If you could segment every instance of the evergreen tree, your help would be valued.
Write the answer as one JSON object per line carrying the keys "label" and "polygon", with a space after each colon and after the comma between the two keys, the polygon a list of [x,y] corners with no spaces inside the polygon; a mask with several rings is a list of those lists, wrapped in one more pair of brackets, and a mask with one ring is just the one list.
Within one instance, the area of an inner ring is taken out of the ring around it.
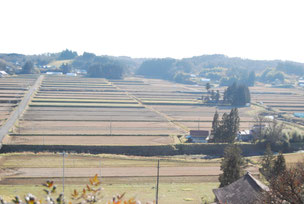
{"label": "evergreen tree", "polygon": [[22,74],[30,74],[39,73],[39,70],[35,70],[34,65],[35,64],[31,61],[28,61],[23,65],[22,70]]}
{"label": "evergreen tree", "polygon": [[218,103],[220,99],[220,93],[218,89],[216,92],[215,99],[216,103]]}
{"label": "evergreen tree", "polygon": [[211,87],[210,83],[207,83],[205,86],[206,89],[209,94],[209,90]]}
{"label": "evergreen tree", "polygon": [[[224,143],[229,142],[227,143],[232,143],[234,142],[236,137],[239,130],[239,126],[240,120],[238,113],[238,109],[237,108],[233,108],[229,114],[225,113],[223,114],[222,119],[221,121],[217,122],[218,125],[215,132],[213,128],[213,132],[213,142],[220,143]],[[218,119],[217,111],[214,117],[217,117]],[[213,122],[212,127],[213,127],[214,121]]]}
{"label": "evergreen tree", "polygon": [[284,173],[286,170],[286,164],[285,159],[281,151],[274,162],[274,163],[272,171],[272,177],[275,178],[280,175]]}
{"label": "evergreen tree", "polygon": [[232,85],[227,88],[224,92],[224,101],[234,106],[241,106],[245,105],[251,101],[250,94],[250,92],[247,86],[243,84],[237,84],[235,81]]}
{"label": "evergreen tree", "polygon": [[233,143],[234,142],[236,137],[239,130],[240,119],[239,117],[238,110],[237,108],[233,108],[230,113],[228,117],[226,122],[227,124],[227,142]]}
{"label": "evergreen tree", "polygon": [[240,148],[236,145],[230,145],[225,148],[224,153],[224,157],[221,162],[221,169],[223,172],[219,177],[220,187],[223,187],[228,185],[240,178],[243,174],[244,164],[244,160],[241,154],[242,152]]}
{"label": "evergreen tree", "polygon": [[251,71],[248,77],[247,84],[249,86],[254,86],[255,84],[256,76],[254,71]]}
{"label": "evergreen tree", "polygon": [[212,125],[212,127],[211,134],[213,138],[215,134],[217,134],[218,129],[219,125],[219,115],[217,111],[216,111],[213,118]]}
{"label": "evergreen tree", "polygon": [[214,101],[215,101],[215,99],[216,95],[214,90],[212,90],[211,93],[211,100]]}
{"label": "evergreen tree", "polygon": [[262,175],[266,178],[269,182],[272,176],[272,171],[274,164],[274,158],[275,160],[273,153],[272,153],[270,144],[267,144],[266,149],[264,155],[261,160],[261,168],[259,170]]}
{"label": "evergreen tree", "polygon": [[213,142],[217,143],[221,143],[226,142],[225,137],[227,131],[226,130],[227,128],[225,120],[226,122],[227,120],[228,114],[226,113],[225,112],[222,116],[222,120],[218,121],[218,126],[215,132],[214,131]]}
{"label": "evergreen tree", "polygon": [[62,63],[61,67],[60,65],[61,71],[64,73],[62,74],[70,73],[72,68],[70,64],[66,63]]}

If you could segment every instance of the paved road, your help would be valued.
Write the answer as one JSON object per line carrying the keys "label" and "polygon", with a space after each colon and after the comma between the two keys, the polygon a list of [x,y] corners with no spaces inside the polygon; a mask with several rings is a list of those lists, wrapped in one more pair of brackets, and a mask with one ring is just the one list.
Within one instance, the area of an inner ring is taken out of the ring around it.
{"label": "paved road", "polygon": [[[35,91],[35,90],[39,88],[42,81],[44,77],[43,75],[40,75],[37,79],[35,83],[28,91],[25,95],[22,100],[19,104],[11,114],[9,118],[7,119],[5,123],[0,129],[0,142],[1,144],[4,138],[8,133],[9,131],[14,125],[27,106],[31,98],[31,97]],[[1,145],[0,147],[1,149]]]}

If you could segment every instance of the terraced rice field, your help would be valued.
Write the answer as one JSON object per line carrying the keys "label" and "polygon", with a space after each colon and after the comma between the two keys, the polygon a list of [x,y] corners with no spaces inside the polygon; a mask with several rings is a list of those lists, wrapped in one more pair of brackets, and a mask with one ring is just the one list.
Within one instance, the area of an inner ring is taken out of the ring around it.
{"label": "terraced rice field", "polygon": [[182,133],[175,125],[167,121],[167,119],[155,112],[150,110],[133,97],[128,95],[126,91],[118,88],[112,83],[104,79],[94,79],[74,77],[62,77],[46,76],[39,90],[29,105],[29,107],[22,117],[14,131],[6,140],[5,143],[24,144],[59,144],[82,145],[96,145],[101,144],[118,145],[169,144],[174,142],[174,138],[170,135],[177,135]]}
{"label": "terraced rice field", "polygon": [[[59,76],[46,76],[39,90],[33,98],[27,110],[23,115],[13,132],[5,141],[6,143],[23,144],[59,144],[82,145],[129,145],[166,144],[179,142],[176,136],[188,134],[189,130],[194,129],[210,130],[214,113],[217,109],[220,115],[230,111],[230,107],[204,106],[198,98],[205,94],[205,88],[200,86],[177,84],[162,80],[138,78],[134,77],[123,80],[112,80]],[[253,102],[261,101],[266,105],[287,112],[292,113],[295,106],[300,110],[304,110],[304,101],[302,106],[303,93],[297,89],[281,89],[261,86],[251,88]],[[254,111],[252,107],[238,108],[241,120],[240,129],[250,129],[254,123]],[[224,88],[220,88],[221,94]]]}
{"label": "terraced rice field", "polygon": [[[202,102],[198,98],[202,96],[203,92],[206,92],[205,87],[199,86],[178,84],[156,79],[141,79],[143,83],[139,83],[135,85],[131,85],[122,81],[111,81],[119,88],[126,91],[146,106],[170,119],[175,125],[183,128],[187,132],[191,129],[202,129],[210,131],[214,113],[217,109],[220,115],[230,111],[230,107],[220,107],[202,106]],[[239,111],[241,119],[240,129],[248,129],[253,125],[254,121],[252,114],[250,114],[251,108],[247,107],[248,108],[240,108]],[[221,94],[224,88],[220,88]]]}
{"label": "terraced rice field", "polygon": [[14,109],[19,103],[30,86],[32,86],[37,78],[37,76],[33,75],[19,75],[21,76],[17,76],[2,78],[0,78],[0,126],[2,126],[10,115]]}
{"label": "terraced rice field", "polygon": [[274,110],[279,114],[289,116],[287,117],[295,119],[300,122],[299,123],[299,124],[304,125],[304,120],[298,119],[300,118],[295,118],[293,114],[296,113],[304,113],[304,89],[302,88],[273,88],[270,86],[265,85],[267,86],[262,86],[252,87],[251,89],[251,93],[252,101],[255,102],[262,104],[264,107],[273,109]]}

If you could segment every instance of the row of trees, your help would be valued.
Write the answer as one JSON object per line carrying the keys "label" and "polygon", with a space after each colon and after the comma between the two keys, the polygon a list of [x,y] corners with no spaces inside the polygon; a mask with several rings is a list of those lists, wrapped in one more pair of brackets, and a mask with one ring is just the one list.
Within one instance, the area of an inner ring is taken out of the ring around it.
{"label": "row of trees", "polygon": [[219,115],[217,111],[215,112],[212,124],[211,137],[210,142],[221,143],[232,143],[236,140],[237,134],[239,130],[240,120],[237,108],[232,108],[229,114],[225,113],[223,114],[222,119],[222,120],[219,119]]}

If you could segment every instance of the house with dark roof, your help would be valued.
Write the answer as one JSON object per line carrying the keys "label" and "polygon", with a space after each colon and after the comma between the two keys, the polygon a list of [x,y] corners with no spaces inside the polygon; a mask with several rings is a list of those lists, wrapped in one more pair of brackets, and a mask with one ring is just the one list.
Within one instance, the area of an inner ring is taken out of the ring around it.
{"label": "house with dark roof", "polygon": [[253,204],[262,203],[263,193],[263,192],[268,191],[269,191],[269,188],[265,185],[256,179],[248,172],[243,176],[243,177],[232,183],[231,184],[221,188],[215,189],[213,189],[213,192],[216,198],[216,203],[221,204]]}
{"label": "house with dark roof", "polygon": [[208,141],[209,131],[207,130],[190,130],[190,136],[189,134],[188,139],[191,138],[192,142],[195,143],[207,143]]}

